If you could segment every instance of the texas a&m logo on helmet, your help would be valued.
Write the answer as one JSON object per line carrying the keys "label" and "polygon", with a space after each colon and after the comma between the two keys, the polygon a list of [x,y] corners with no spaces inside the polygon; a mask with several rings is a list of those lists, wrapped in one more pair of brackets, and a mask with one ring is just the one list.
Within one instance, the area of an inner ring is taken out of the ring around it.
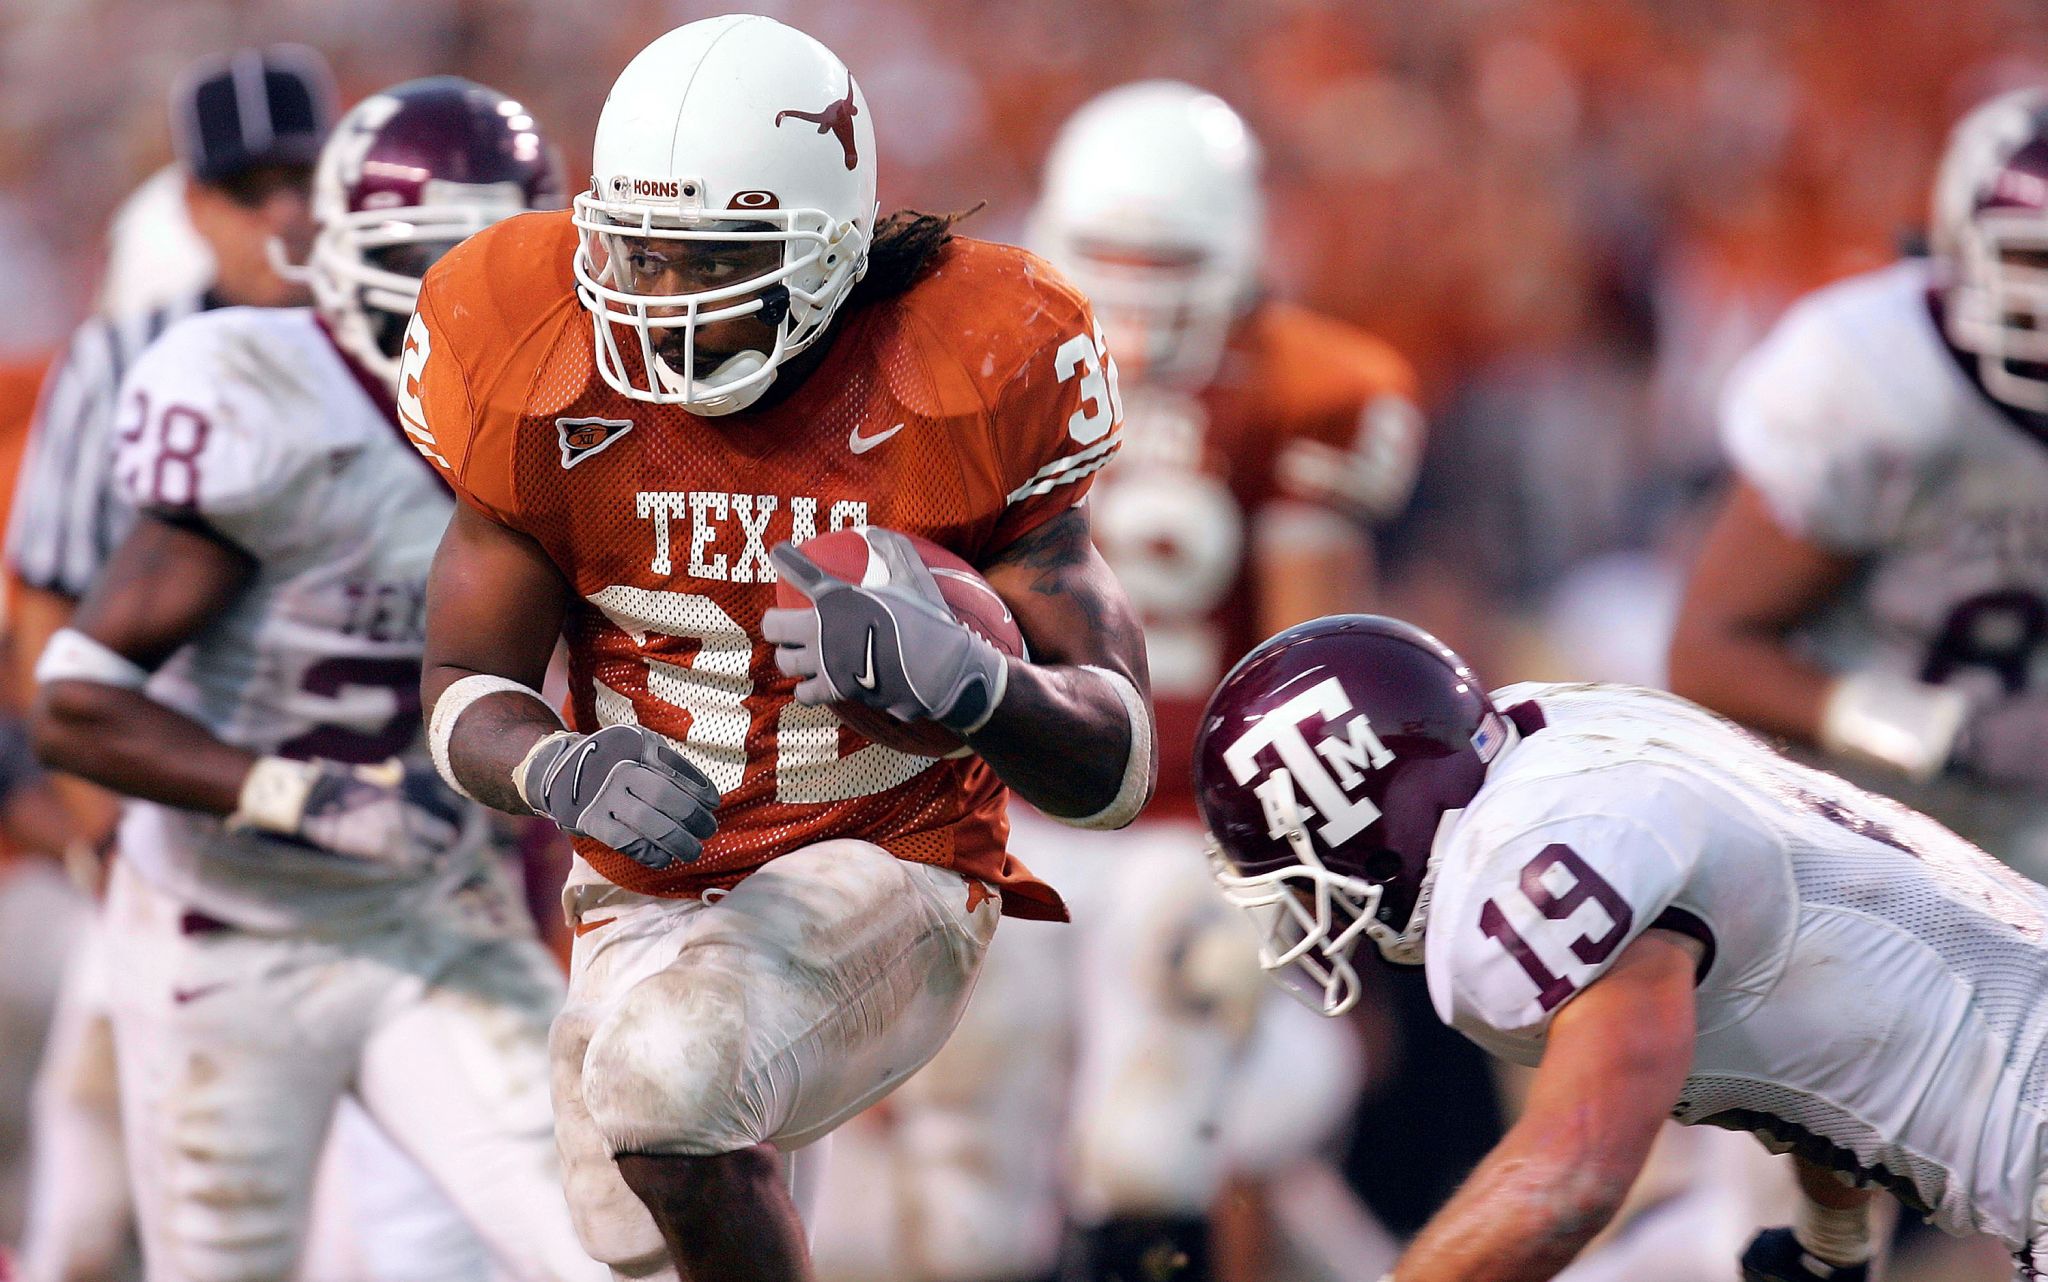
{"label": "texas a&m logo on helmet", "polygon": [[1205,712],[1197,742],[1195,776],[1198,805],[1210,834],[1213,870],[1228,900],[1252,914],[1262,930],[1262,964],[1325,1013],[1338,1013],[1356,1000],[1358,985],[1350,957],[1359,937],[1369,938],[1388,961],[1419,965],[1433,844],[1444,815],[1467,805],[1512,732],[1463,661],[1433,637],[1405,623],[1375,616],[1334,616],[1291,628],[1259,646],[1224,679]]}

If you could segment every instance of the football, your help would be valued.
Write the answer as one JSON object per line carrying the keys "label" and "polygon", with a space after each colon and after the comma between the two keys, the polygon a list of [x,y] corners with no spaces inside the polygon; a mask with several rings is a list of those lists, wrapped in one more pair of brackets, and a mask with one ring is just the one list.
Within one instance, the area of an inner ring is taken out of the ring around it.
{"label": "football", "polygon": [[[955,554],[919,536],[905,534],[926,566],[931,570],[945,602],[958,620],[1009,656],[1028,658],[1024,639],[1004,601],[971,565]],[[965,751],[965,745],[951,730],[931,721],[901,722],[884,712],[853,701],[840,701],[829,706],[845,725],[867,739],[899,751],[919,756],[942,757]],[[813,537],[798,546],[821,568],[847,581],[872,586],[887,583],[888,568],[867,542],[867,527],[853,527]],[[786,609],[807,604],[801,593],[785,581],[776,585],[776,603]]]}

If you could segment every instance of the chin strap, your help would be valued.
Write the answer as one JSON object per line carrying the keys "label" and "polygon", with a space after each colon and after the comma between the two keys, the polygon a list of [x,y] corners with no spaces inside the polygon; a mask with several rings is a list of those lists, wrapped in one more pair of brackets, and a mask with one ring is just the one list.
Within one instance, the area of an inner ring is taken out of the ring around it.
{"label": "chin strap", "polygon": [[[758,401],[775,382],[776,371],[771,370],[768,377],[732,393],[718,394],[718,388],[757,373],[767,365],[768,357],[759,351],[747,350],[728,358],[707,376],[695,379],[695,388],[700,391],[709,390],[714,394],[711,399],[683,402],[680,407],[697,416],[718,417],[746,409]],[[666,390],[678,396],[691,391],[690,383],[674,370],[665,358],[656,357],[657,373]]]}

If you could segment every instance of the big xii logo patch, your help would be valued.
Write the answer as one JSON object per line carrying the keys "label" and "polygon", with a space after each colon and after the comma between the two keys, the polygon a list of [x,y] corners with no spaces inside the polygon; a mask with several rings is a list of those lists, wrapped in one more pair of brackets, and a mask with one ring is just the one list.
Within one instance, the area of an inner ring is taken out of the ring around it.
{"label": "big xii logo patch", "polygon": [[633,427],[633,421],[598,418],[558,418],[556,422],[560,438],[562,466],[568,469],[601,452],[628,433]]}

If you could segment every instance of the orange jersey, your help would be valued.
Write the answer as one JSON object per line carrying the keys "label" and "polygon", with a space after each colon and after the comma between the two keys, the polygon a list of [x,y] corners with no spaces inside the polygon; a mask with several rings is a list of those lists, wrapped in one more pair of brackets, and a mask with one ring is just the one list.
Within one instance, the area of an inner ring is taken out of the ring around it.
{"label": "orange jersey", "polygon": [[1423,439],[1411,367],[1386,343],[1346,325],[1291,306],[1266,303],[1238,322],[1212,380],[1196,394],[1136,385],[1128,390],[1126,445],[1091,503],[1095,541],[1117,574],[1145,626],[1161,768],[1152,813],[1191,814],[1193,738],[1206,700],[1232,664],[1263,637],[1253,536],[1255,521],[1277,500],[1311,504],[1363,526],[1396,514],[1408,498]]}
{"label": "orange jersey", "polygon": [[565,212],[518,216],[470,238],[428,273],[409,340],[399,405],[408,430],[471,508],[538,541],[581,598],[565,629],[572,664],[568,720],[578,730],[635,722],[666,734],[721,790],[717,831],[697,863],[657,873],[582,837],[574,845],[597,872],[628,890],[678,898],[732,885],[770,859],[827,838],[864,838],[908,859],[956,868],[1000,887],[1010,915],[1063,917],[1059,897],[1006,856],[1005,789],[981,760],[913,758],[863,739],[824,709],[797,705],[759,630],[777,578],[766,553],[779,542],[864,523],[922,535],[977,565],[1080,500],[1121,441],[1113,376],[1085,301],[1039,259],[1015,249],[957,238],[907,292],[843,312],[824,340],[830,347],[800,386],[773,406],[718,419],[620,396],[594,367],[592,318],[575,297],[570,264],[577,237]]}

